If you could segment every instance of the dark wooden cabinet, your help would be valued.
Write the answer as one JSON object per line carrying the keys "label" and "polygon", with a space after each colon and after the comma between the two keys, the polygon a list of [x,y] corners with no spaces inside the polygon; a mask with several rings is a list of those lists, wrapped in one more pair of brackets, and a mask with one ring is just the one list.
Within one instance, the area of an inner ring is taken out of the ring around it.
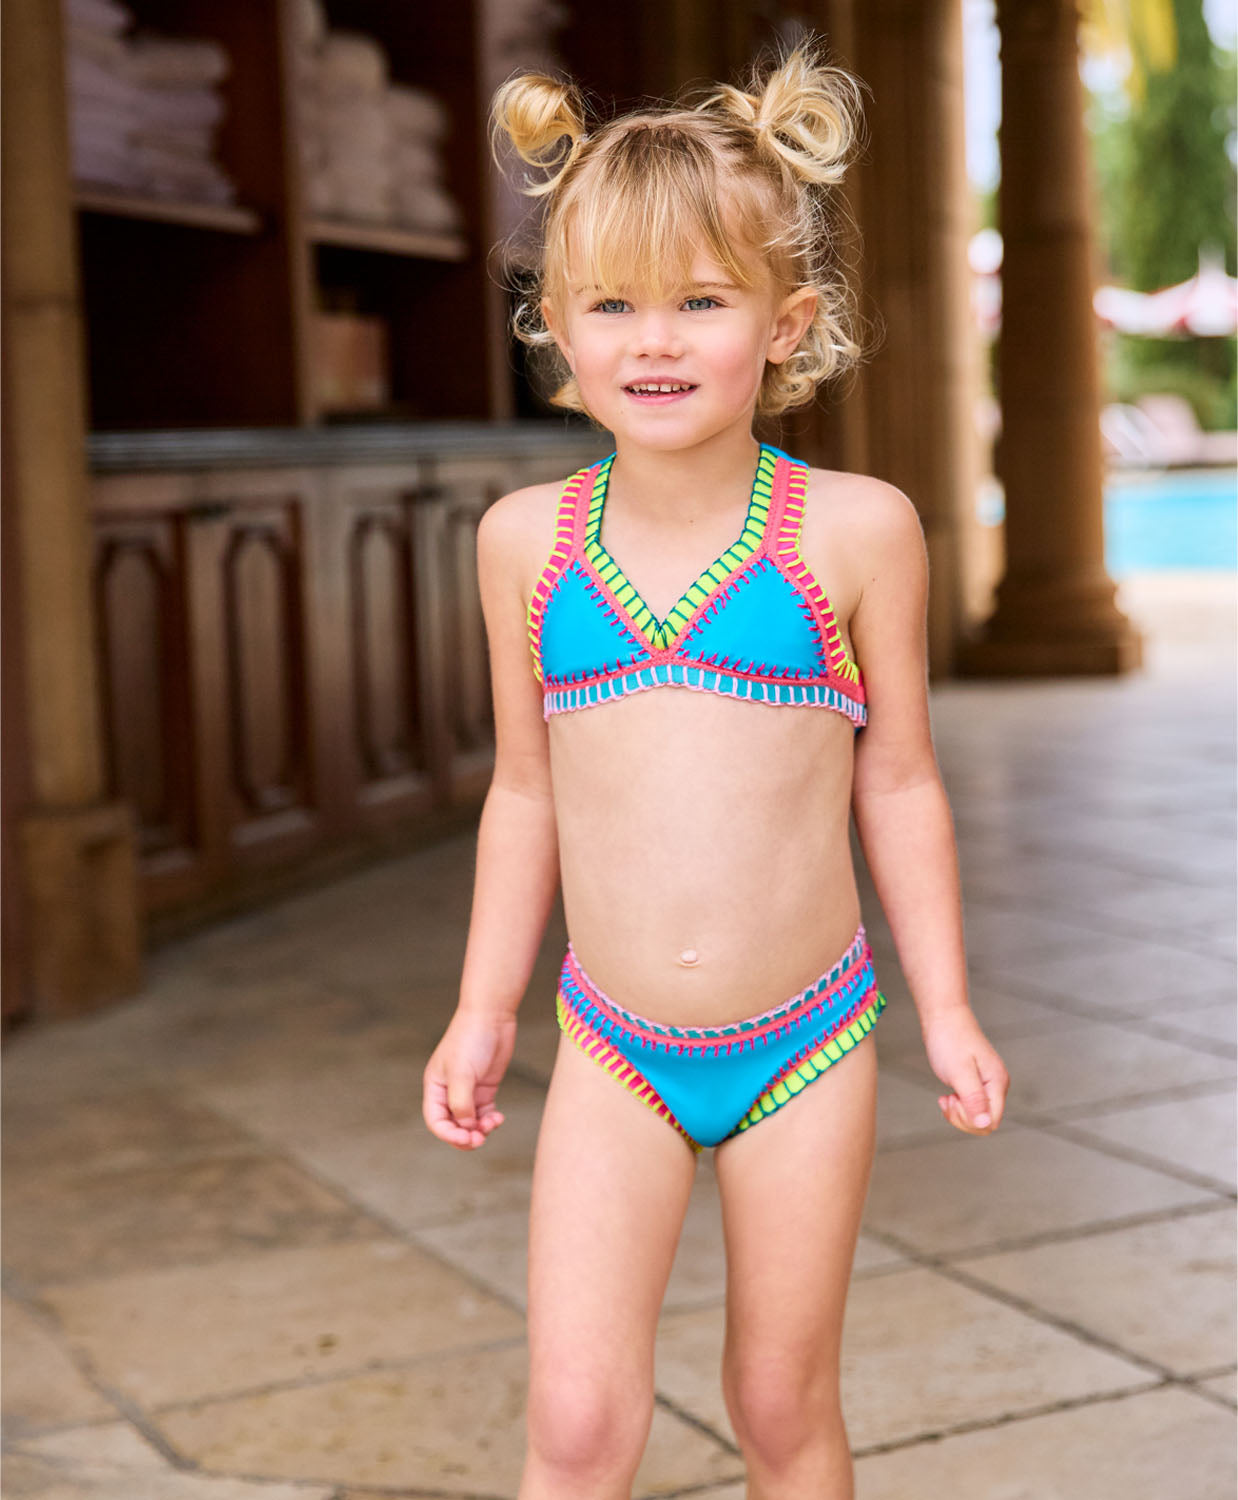
{"label": "dark wooden cabinet", "polygon": [[[172,913],[350,848],[361,851],[470,814],[487,788],[494,759],[488,656],[475,567],[476,526],[485,508],[509,489],[562,478],[609,450],[604,438],[587,430],[540,434],[532,424],[462,424],[381,434],[364,430],[319,433],[315,462],[287,457],[272,433],[264,459],[226,462],[223,434],[182,435],[177,467],[165,450],[146,473],[132,466],[141,438],[119,452],[95,440],[93,596],[109,797],[131,805],[146,914]],[[321,456],[334,436],[353,450],[328,463]],[[299,435],[281,433],[287,451]]]}

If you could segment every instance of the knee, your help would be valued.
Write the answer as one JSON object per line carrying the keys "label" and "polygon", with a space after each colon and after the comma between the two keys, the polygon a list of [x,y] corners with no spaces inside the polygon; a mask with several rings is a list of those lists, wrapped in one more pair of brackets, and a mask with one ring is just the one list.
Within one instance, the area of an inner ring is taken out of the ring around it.
{"label": "knee", "polygon": [[543,1468],[565,1478],[574,1477],[581,1481],[636,1474],[652,1422],[653,1388],[605,1379],[592,1372],[566,1370],[530,1381],[527,1416],[530,1456]]}
{"label": "knee", "polygon": [[811,1452],[847,1443],[836,1381],[820,1370],[806,1370],[775,1359],[731,1368],[724,1373],[724,1393],[735,1434],[746,1456],[773,1472],[787,1468]]}

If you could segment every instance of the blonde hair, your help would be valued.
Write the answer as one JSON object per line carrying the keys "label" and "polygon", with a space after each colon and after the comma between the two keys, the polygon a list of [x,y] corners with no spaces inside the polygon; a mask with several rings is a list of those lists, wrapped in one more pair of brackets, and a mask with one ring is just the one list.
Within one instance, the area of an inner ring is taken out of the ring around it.
{"label": "blonde hair", "polygon": [[860,80],[817,56],[817,42],[810,36],[763,70],[758,58],[743,89],[722,83],[693,105],[680,98],[591,125],[585,97],[576,85],[539,72],[520,72],[499,86],[492,100],[489,131],[492,156],[501,167],[497,146],[504,135],[522,160],[547,170],[543,181],[524,180],[519,191],[546,199],[540,250],[534,249],[517,292],[511,331],[546,368],[552,404],[589,415],[574,377],[542,315],[543,297],[557,310],[567,306],[566,275],[573,246],[584,259],[571,270],[612,297],[634,277],[655,298],[670,295],[689,281],[694,254],[702,248],[742,287],[756,284],[748,259],[755,256],[778,300],[807,285],[819,291],[814,318],[793,353],[781,364],[767,363],[756,406],[757,416],[773,416],[811,401],[819,384],[858,362],[863,352],[854,334],[859,315],[831,231],[827,193],[839,183],[862,126]]}

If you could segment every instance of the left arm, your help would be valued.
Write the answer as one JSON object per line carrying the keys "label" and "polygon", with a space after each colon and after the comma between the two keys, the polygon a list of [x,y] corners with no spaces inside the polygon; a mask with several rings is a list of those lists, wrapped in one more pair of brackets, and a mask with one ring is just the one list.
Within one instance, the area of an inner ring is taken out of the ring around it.
{"label": "left arm", "polygon": [[915,1004],[933,1071],[958,1092],[942,1104],[947,1118],[964,1130],[988,1113],[994,1129],[1001,1116],[1008,1079],[999,1057],[983,1036],[969,1003],[961,894],[953,820],[933,745],[928,700],[926,632],[929,561],[920,520],[910,500],[893,485],[871,479],[858,499],[862,588],[849,625],[854,655],[863,672],[869,720],[856,737],[852,805],[857,832]]}

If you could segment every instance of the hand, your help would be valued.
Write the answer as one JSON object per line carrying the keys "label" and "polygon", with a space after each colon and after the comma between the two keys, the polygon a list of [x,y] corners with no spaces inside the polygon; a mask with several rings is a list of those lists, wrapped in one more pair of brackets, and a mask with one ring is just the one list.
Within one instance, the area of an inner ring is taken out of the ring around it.
{"label": "hand", "polygon": [[947,1122],[966,1133],[982,1135],[992,1133],[1000,1122],[1009,1085],[1009,1075],[999,1055],[984,1036],[970,1006],[962,1006],[938,1014],[925,1025],[923,1032],[929,1063],[937,1077],[955,1091],[937,1098]]}
{"label": "hand", "polygon": [[517,1025],[515,1016],[489,1017],[457,1011],[423,1071],[423,1117],[428,1128],[443,1141],[466,1151],[480,1147],[505,1117],[495,1106],[495,1095],[513,1052]]}

